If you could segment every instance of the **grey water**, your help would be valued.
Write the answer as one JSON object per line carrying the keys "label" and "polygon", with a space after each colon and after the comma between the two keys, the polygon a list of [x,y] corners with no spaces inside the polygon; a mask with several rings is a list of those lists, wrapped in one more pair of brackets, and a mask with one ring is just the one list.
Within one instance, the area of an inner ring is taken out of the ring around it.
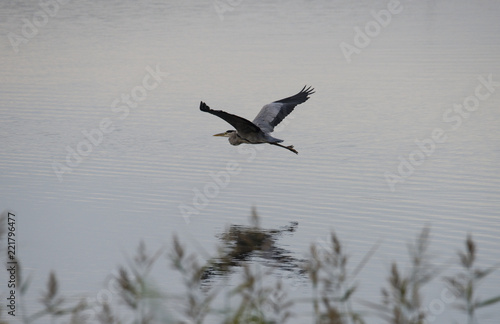
{"label": "grey water", "polygon": [[[478,245],[478,265],[488,267],[500,261],[500,39],[500,3],[496,1],[224,1],[52,1],[50,6],[33,1],[1,1],[0,82],[0,208],[17,214],[17,253],[31,282],[30,293],[24,302],[29,313],[38,310],[38,298],[50,270],[55,269],[62,289],[68,296],[98,299],[109,275],[131,258],[141,239],[151,251],[170,246],[174,232],[192,251],[205,255],[215,253],[218,234],[230,224],[246,225],[253,206],[257,209],[263,228],[278,228],[297,221],[295,233],[281,237],[279,244],[298,259],[304,258],[311,243],[322,245],[335,230],[349,255],[352,269],[378,241],[379,248],[357,277],[359,299],[378,301],[392,262],[397,262],[405,271],[409,264],[406,247],[426,225],[430,227],[433,261],[453,272],[457,253],[469,233]],[[199,101],[252,120],[263,105],[296,93],[306,84],[317,90],[306,103],[299,105],[274,134],[299,151],[298,155],[270,145],[236,147],[212,135],[232,128],[222,120],[198,110]],[[480,287],[479,296],[497,296],[500,290],[500,274],[497,270]],[[310,289],[297,278],[282,275],[294,298],[310,297]],[[177,294],[182,288],[174,275],[160,276],[169,270],[167,261],[156,277],[160,285]],[[463,316],[448,303],[435,314],[438,323],[463,321]],[[439,299],[445,285],[439,280],[426,291],[424,306]],[[477,313],[481,323],[497,323],[499,308]],[[296,323],[307,323],[310,305],[299,305]],[[369,316],[368,323],[380,323],[380,319]]]}

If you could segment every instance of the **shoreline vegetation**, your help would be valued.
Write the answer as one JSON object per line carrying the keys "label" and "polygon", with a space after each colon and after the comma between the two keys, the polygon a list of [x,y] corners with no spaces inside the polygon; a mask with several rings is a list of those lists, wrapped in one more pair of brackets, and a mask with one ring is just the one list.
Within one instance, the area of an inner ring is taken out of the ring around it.
{"label": "shoreline vegetation", "polygon": [[[454,270],[450,273],[432,261],[429,251],[430,243],[430,228],[424,227],[416,238],[408,244],[409,265],[392,263],[386,281],[382,283],[380,301],[366,301],[356,296],[357,284],[354,279],[361,270],[369,266],[370,259],[376,252],[379,244],[374,244],[357,266],[349,264],[349,257],[337,235],[333,231],[327,244],[311,244],[306,259],[296,259],[285,249],[278,246],[277,241],[282,235],[292,235],[299,223],[293,222],[276,230],[260,228],[259,217],[254,209],[251,214],[249,226],[232,225],[218,236],[219,243],[216,255],[204,261],[195,253],[188,253],[178,238],[174,237],[171,246],[152,253],[147,250],[145,242],[141,242],[127,266],[121,266],[114,278],[118,298],[113,298],[113,303],[108,304],[106,299],[94,304],[83,298],[76,302],[62,293],[55,271],[49,273],[45,289],[39,298],[40,310],[33,313],[28,312],[21,302],[28,295],[41,293],[29,291],[29,279],[24,278],[20,260],[15,259],[15,318],[6,302],[9,292],[1,291],[0,324],[16,322],[29,323],[128,323],[195,323],[254,324],[289,323],[296,315],[313,324],[359,324],[372,322],[394,324],[414,324],[443,323],[438,316],[446,309],[454,309],[464,324],[480,324],[481,309],[500,304],[500,295],[484,297],[479,290],[480,282],[497,269],[498,263],[486,269],[476,266],[477,247],[470,233],[465,240],[465,246],[457,253]],[[172,268],[181,276],[184,292],[173,294],[163,291],[155,285],[151,273],[160,258],[167,258]],[[301,278],[311,287],[311,296],[300,300],[289,297],[289,288],[284,286],[283,281],[272,274],[274,268]],[[0,250],[7,264],[7,218],[4,212],[0,217]],[[438,299],[428,301],[423,294],[423,288],[439,281],[446,285]],[[221,289],[217,283],[236,273],[238,281]],[[311,305],[307,316],[293,312],[295,304]],[[220,298],[231,301],[231,307],[221,307]],[[252,264],[261,262],[265,266],[258,269]]]}

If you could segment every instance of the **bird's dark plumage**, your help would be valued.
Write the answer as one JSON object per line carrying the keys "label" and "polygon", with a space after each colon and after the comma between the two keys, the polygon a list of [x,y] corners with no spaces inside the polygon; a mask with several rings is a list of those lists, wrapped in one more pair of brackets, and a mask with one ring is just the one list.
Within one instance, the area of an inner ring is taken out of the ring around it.
{"label": "bird's dark plumage", "polygon": [[244,118],[225,112],[221,110],[213,110],[207,105],[203,102],[200,102],[200,111],[207,112],[214,115],[219,117],[227,122],[233,126],[238,132],[242,133],[261,132],[260,128],[248,120]]}
{"label": "bird's dark plumage", "polygon": [[308,96],[314,93],[314,89],[313,88],[304,86],[300,92],[293,96],[278,100],[264,106],[256,117],[253,121],[253,123],[260,127],[262,130],[272,132],[275,126],[281,123],[282,120],[292,112],[297,105],[302,103],[308,100],[310,98]]}
{"label": "bird's dark plumage", "polygon": [[278,143],[283,141],[269,135],[280,122],[293,111],[296,106],[308,100],[310,95],[314,93],[314,89],[311,87],[304,86],[300,92],[293,96],[278,100],[264,106],[252,122],[246,119],[226,112],[221,110],[213,110],[203,102],[200,102],[200,110],[217,116],[232,125],[237,130],[214,135],[229,137],[229,142],[233,145],[239,145],[243,143],[254,144],[267,143],[285,148],[297,154],[298,152],[291,146],[284,146]]}
{"label": "bird's dark plumage", "polygon": [[297,105],[304,102],[308,100],[309,98],[308,96],[313,94],[315,93],[313,88],[311,87],[304,86],[302,90],[297,94],[293,96],[289,97],[279,100],[275,101],[275,102],[291,104]]}

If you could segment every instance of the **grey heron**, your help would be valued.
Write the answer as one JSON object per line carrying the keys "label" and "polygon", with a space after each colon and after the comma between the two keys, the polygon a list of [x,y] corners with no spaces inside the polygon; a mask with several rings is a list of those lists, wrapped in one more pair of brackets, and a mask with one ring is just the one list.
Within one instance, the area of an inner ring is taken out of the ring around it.
{"label": "grey heron", "polygon": [[229,130],[223,133],[215,134],[214,136],[228,137],[230,144],[235,145],[239,145],[243,143],[254,144],[266,143],[282,147],[298,154],[293,145],[285,146],[280,144],[283,140],[272,137],[270,134],[279,123],[294,110],[295,106],[308,100],[310,95],[314,93],[314,88],[305,86],[297,95],[275,101],[264,106],[252,122],[244,118],[226,112],[221,110],[213,110],[202,101],[200,104],[200,110],[217,116],[224,120],[233,126],[237,130]]}

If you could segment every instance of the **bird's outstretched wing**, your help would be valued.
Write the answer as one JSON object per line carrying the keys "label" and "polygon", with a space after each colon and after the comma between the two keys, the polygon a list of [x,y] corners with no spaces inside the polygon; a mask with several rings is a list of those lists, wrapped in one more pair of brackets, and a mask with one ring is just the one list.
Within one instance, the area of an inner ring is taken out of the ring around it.
{"label": "bird's outstretched wing", "polygon": [[296,95],[273,102],[264,106],[259,113],[252,122],[265,132],[269,133],[273,131],[275,126],[276,126],[287,116],[294,110],[295,106],[304,102],[310,98],[308,96],[314,93],[314,89],[311,87],[304,86],[304,88],[298,93]]}
{"label": "bird's outstretched wing", "polygon": [[213,110],[207,105],[203,102],[200,102],[200,111],[207,112],[214,115],[219,117],[224,120],[230,124],[241,134],[257,133],[261,132],[261,129],[253,123],[246,119],[232,114],[230,114],[221,110]]}

